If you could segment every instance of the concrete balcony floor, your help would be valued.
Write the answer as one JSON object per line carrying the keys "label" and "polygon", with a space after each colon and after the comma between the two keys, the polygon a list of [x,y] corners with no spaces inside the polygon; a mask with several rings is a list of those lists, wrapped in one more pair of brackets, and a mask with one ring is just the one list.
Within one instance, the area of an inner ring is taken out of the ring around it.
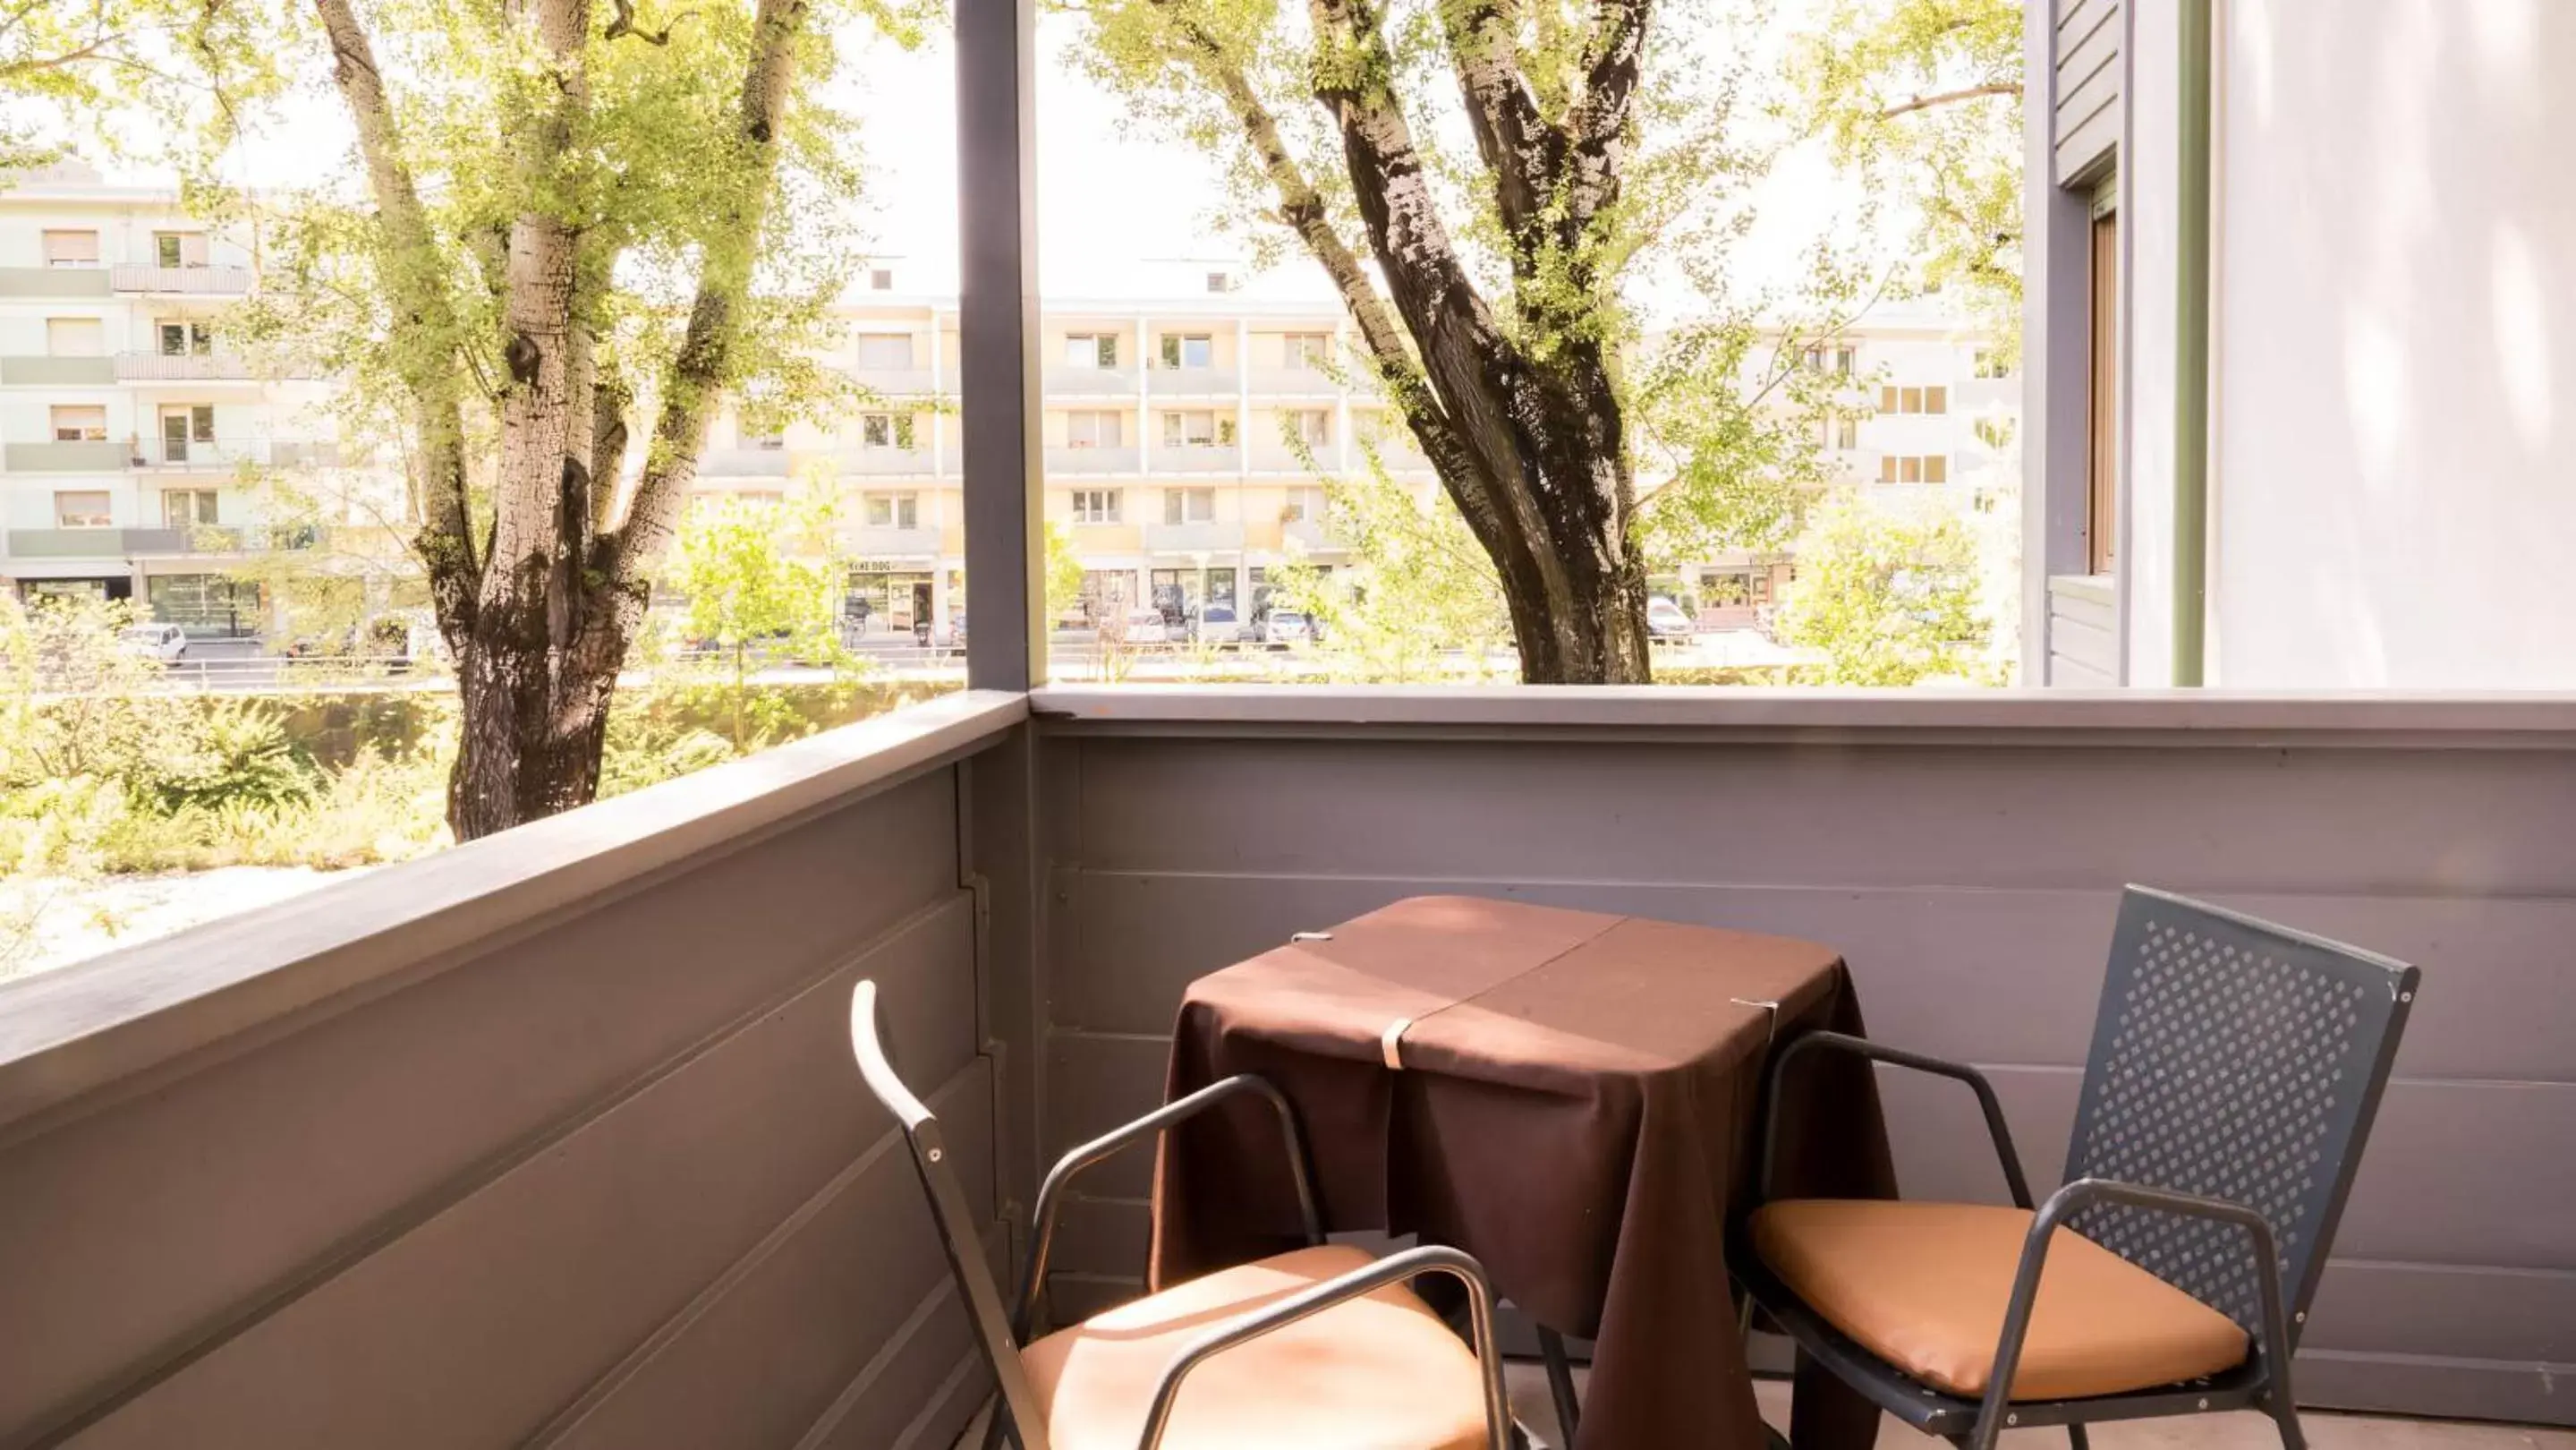
{"label": "concrete balcony floor", "polygon": [[[2311,1450],[2576,1450],[2576,1431],[2509,1424],[2427,1420],[2309,1411],[2300,1416]],[[2097,1425],[2088,1436],[2102,1450],[2276,1450],[2280,1442],[2271,1421],[2250,1411]],[[1549,1450],[1563,1450],[1541,1366],[1536,1361],[1514,1360],[1507,1367],[1508,1386],[1516,1417]],[[1766,1422],[1776,1430],[1789,1424],[1790,1384],[1784,1378],[1758,1380],[1756,1392]],[[2064,1450],[2065,1432],[2054,1427],[2006,1431],[2000,1444],[2020,1450]],[[1878,1439],[1879,1450],[1914,1450],[1934,1442],[1892,1418],[1885,1418]],[[956,1450],[979,1450],[990,1407],[978,1414],[958,1441]],[[1577,1365],[1578,1386],[1589,1372]]]}

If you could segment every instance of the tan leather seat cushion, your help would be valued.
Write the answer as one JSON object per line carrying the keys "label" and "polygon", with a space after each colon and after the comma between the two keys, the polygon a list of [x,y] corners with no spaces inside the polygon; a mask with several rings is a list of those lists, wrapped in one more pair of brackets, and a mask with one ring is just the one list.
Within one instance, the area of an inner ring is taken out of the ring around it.
{"label": "tan leather seat cushion", "polygon": [[[1171,1450],[1475,1450],[1486,1442],[1480,1370],[1472,1350],[1406,1288],[1395,1287],[1332,1308],[1205,1360],[1186,1379],[1162,1445]],[[1031,1343],[1021,1354],[1055,1450],[1136,1450],[1158,1378],[1186,1346],[1232,1318],[1372,1262],[1358,1249],[1326,1245],[1222,1270],[1115,1309]]]}
{"label": "tan leather seat cushion", "polygon": [[[1919,1380],[1962,1397],[1981,1397],[1986,1389],[2018,1261],[2034,1215],[2027,1210],[1962,1204],[1790,1199],[1765,1206],[1750,1220],[1754,1250],[1784,1285],[1846,1336]],[[2052,1238],[2012,1394],[2017,1401],[2118,1394],[2208,1375],[2240,1365],[2248,1353],[2247,1335],[2228,1317],[2083,1237],[2062,1228]]]}

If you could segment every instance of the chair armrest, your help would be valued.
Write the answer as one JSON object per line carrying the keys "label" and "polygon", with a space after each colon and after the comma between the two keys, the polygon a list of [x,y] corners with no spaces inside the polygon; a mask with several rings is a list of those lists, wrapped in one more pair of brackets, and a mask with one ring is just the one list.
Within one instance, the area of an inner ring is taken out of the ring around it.
{"label": "chair armrest", "polygon": [[2032,1209],[2033,1199],[1998,1099],[1985,1075],[1968,1065],[1888,1046],[1845,1034],[1815,1030],[1793,1039],[1775,1058],[1771,1069],[1759,1182],[1760,1197],[1767,1202],[1771,1196],[1786,1068],[1798,1057],[1809,1050],[1831,1050],[1963,1082],[1974,1092],[1996,1149],[2014,1206]]}
{"label": "chair armrest", "polygon": [[1032,1246],[1012,1315],[1014,1338],[1027,1340],[1032,1314],[1043,1281],[1064,1193],[1076,1176],[1138,1143],[1157,1140],[1165,1130],[1232,1097],[1248,1093],[1262,1098],[1279,1117],[1302,1224],[1310,1243],[1322,1244],[1324,1235],[1308,1169],[1308,1161],[1293,1107],[1276,1087],[1257,1075],[1243,1074],[1217,1081],[1067,1152],[1050,1171],[1040,1189],[1034,1210]]}
{"label": "chair armrest", "polygon": [[1425,1246],[1386,1257],[1276,1302],[1259,1311],[1234,1320],[1193,1342],[1176,1357],[1159,1379],[1139,1442],[1139,1450],[1158,1450],[1184,1379],[1192,1369],[1215,1355],[1309,1317],[1327,1308],[1430,1273],[1445,1273],[1459,1280],[1467,1290],[1474,1347],[1480,1367],[1487,1423],[1488,1450],[1509,1450],[1512,1430],[1494,1321],[1494,1294],[1481,1265],[1467,1253],[1447,1246]]}
{"label": "chair armrest", "polygon": [[2276,1394],[2286,1381],[2290,1350],[2273,1229],[2261,1213],[2235,1202],[2107,1179],[2087,1178],[2062,1186],[2036,1211],[2022,1250],[1978,1422],[1979,1436],[1991,1444],[1990,1428],[2005,1411],[2053,1233],[2079,1210],[2100,1203],[2110,1203],[2235,1225],[2246,1230],[2254,1260],[2262,1322],[2256,1345]]}

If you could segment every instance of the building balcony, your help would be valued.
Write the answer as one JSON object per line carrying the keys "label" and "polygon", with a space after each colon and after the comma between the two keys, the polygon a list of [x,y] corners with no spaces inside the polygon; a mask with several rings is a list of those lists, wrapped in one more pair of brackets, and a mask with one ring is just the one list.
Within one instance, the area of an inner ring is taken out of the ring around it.
{"label": "building balcony", "polygon": [[1156,474],[1239,474],[1242,468],[1243,452],[1239,446],[1230,444],[1166,444],[1155,448],[1150,457],[1151,467]]}
{"label": "building balcony", "polygon": [[268,467],[288,469],[341,467],[342,457],[338,441],[252,438],[187,439],[148,438],[136,441],[132,449],[132,466],[143,469],[224,472],[250,467]]}
{"label": "building balcony", "polygon": [[942,551],[941,531],[935,527],[861,526],[850,531],[849,540],[853,551],[862,558],[928,559],[937,557]]}
{"label": "building balcony", "polygon": [[109,286],[114,292],[160,295],[196,295],[239,296],[249,292],[256,276],[248,267],[207,265],[171,267],[139,264],[117,264],[109,268]]}
{"label": "building balcony", "polygon": [[99,386],[116,382],[118,375],[115,359],[105,356],[74,356],[22,355],[0,357],[0,384],[42,386]]}
{"label": "building balcony", "polygon": [[121,381],[250,381],[260,378],[249,359],[234,354],[168,354],[156,352],[123,352],[113,358],[114,376]]}
{"label": "building balcony", "polygon": [[1149,378],[1150,391],[1155,397],[1232,398],[1238,396],[1243,376],[1235,369],[1210,367],[1196,368],[1171,368],[1158,366],[1151,370]]}
{"label": "building balcony", "polygon": [[785,478],[791,470],[791,456],[785,448],[734,447],[709,450],[701,459],[699,475],[708,478]]}
{"label": "building balcony", "polygon": [[1044,448],[1043,458],[1046,476],[1104,476],[1135,475],[1139,469],[1139,450],[1127,447],[1100,447],[1055,445]]}
{"label": "building balcony", "polygon": [[[2576,708],[2563,699],[2250,699],[2223,695],[1332,688],[964,692],[59,971],[0,985],[0,1333],[0,1438],[34,1443],[369,1446],[952,1445],[989,1392],[900,1131],[857,1082],[848,1035],[853,984],[876,981],[904,1076],[939,1115],[967,1214],[1008,1276],[1045,1163],[1158,1100],[1181,992],[1198,975],[1428,888],[1797,936],[1842,953],[1875,1037],[1983,1065],[2044,1184],[2072,1117],[2121,883],[2159,880],[2428,963],[2419,1004],[2307,1326],[2298,1384],[2318,1446],[2453,1450],[2555,1443],[2548,1431],[2339,1422],[2326,1409],[2566,1423],[2567,1275],[2566,1154],[2576,1053],[2551,953],[2576,892],[2564,807],[2576,787]],[[1151,1153],[1124,1156],[1074,1184],[1048,1282],[1059,1323],[1136,1294],[1145,1268]],[[1879,1079],[1905,1197],[1998,1202],[1986,1127],[1956,1084],[1901,1073]],[[2272,1442],[2243,1419],[2190,1427],[2214,1446]]]}
{"label": "building balcony", "polygon": [[38,472],[87,473],[124,471],[132,465],[136,450],[125,442],[92,439],[9,442],[0,446],[0,460],[9,472]]}
{"label": "building balcony", "polygon": [[1255,474],[1283,474],[1310,475],[1319,471],[1328,474],[1337,471],[1340,449],[1332,443],[1319,444],[1304,456],[1284,441],[1266,438],[1251,447],[1249,467]]}
{"label": "building balcony", "polygon": [[1140,374],[1133,369],[1050,366],[1044,372],[1044,391],[1051,396],[1134,396],[1139,390]]}
{"label": "building balcony", "polygon": [[853,369],[851,376],[856,383],[882,398],[909,398],[934,396],[945,390],[938,375],[928,368],[896,369],[874,368]]}
{"label": "building balcony", "polygon": [[1251,369],[1248,389],[1256,400],[1271,397],[1303,397],[1336,398],[1343,392],[1342,382],[1323,370],[1311,368],[1272,367]]}
{"label": "building balcony", "polygon": [[105,267],[20,267],[0,268],[0,297],[45,298],[103,298],[111,295],[110,274]]}
{"label": "building balcony", "polygon": [[1149,523],[1141,526],[1142,545],[1147,552],[1162,554],[1194,554],[1239,551],[1244,547],[1245,531],[1241,522],[1225,521],[1182,523]]}
{"label": "building balcony", "polygon": [[872,477],[905,476],[927,477],[935,473],[932,455],[927,448],[862,447],[837,450],[834,455],[837,470],[843,475]]}
{"label": "building balcony", "polygon": [[1299,519],[1284,521],[1281,527],[1283,545],[1295,547],[1309,553],[1342,548],[1340,544],[1332,539],[1323,523],[1316,520]]}

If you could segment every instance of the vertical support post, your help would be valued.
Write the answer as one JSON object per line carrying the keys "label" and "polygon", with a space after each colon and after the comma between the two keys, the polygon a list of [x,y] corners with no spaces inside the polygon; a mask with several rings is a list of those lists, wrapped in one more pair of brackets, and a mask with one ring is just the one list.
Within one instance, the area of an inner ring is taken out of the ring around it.
{"label": "vertical support post", "polygon": [[2174,685],[2187,687],[2203,685],[2205,660],[2210,359],[2213,0],[2181,0],[2180,15],[2179,177],[2174,480]]}
{"label": "vertical support post", "polygon": [[969,688],[1022,691],[1046,679],[1040,369],[1036,253],[1034,0],[959,0],[956,11],[961,277],[961,447],[968,583],[973,602],[968,658]]}

